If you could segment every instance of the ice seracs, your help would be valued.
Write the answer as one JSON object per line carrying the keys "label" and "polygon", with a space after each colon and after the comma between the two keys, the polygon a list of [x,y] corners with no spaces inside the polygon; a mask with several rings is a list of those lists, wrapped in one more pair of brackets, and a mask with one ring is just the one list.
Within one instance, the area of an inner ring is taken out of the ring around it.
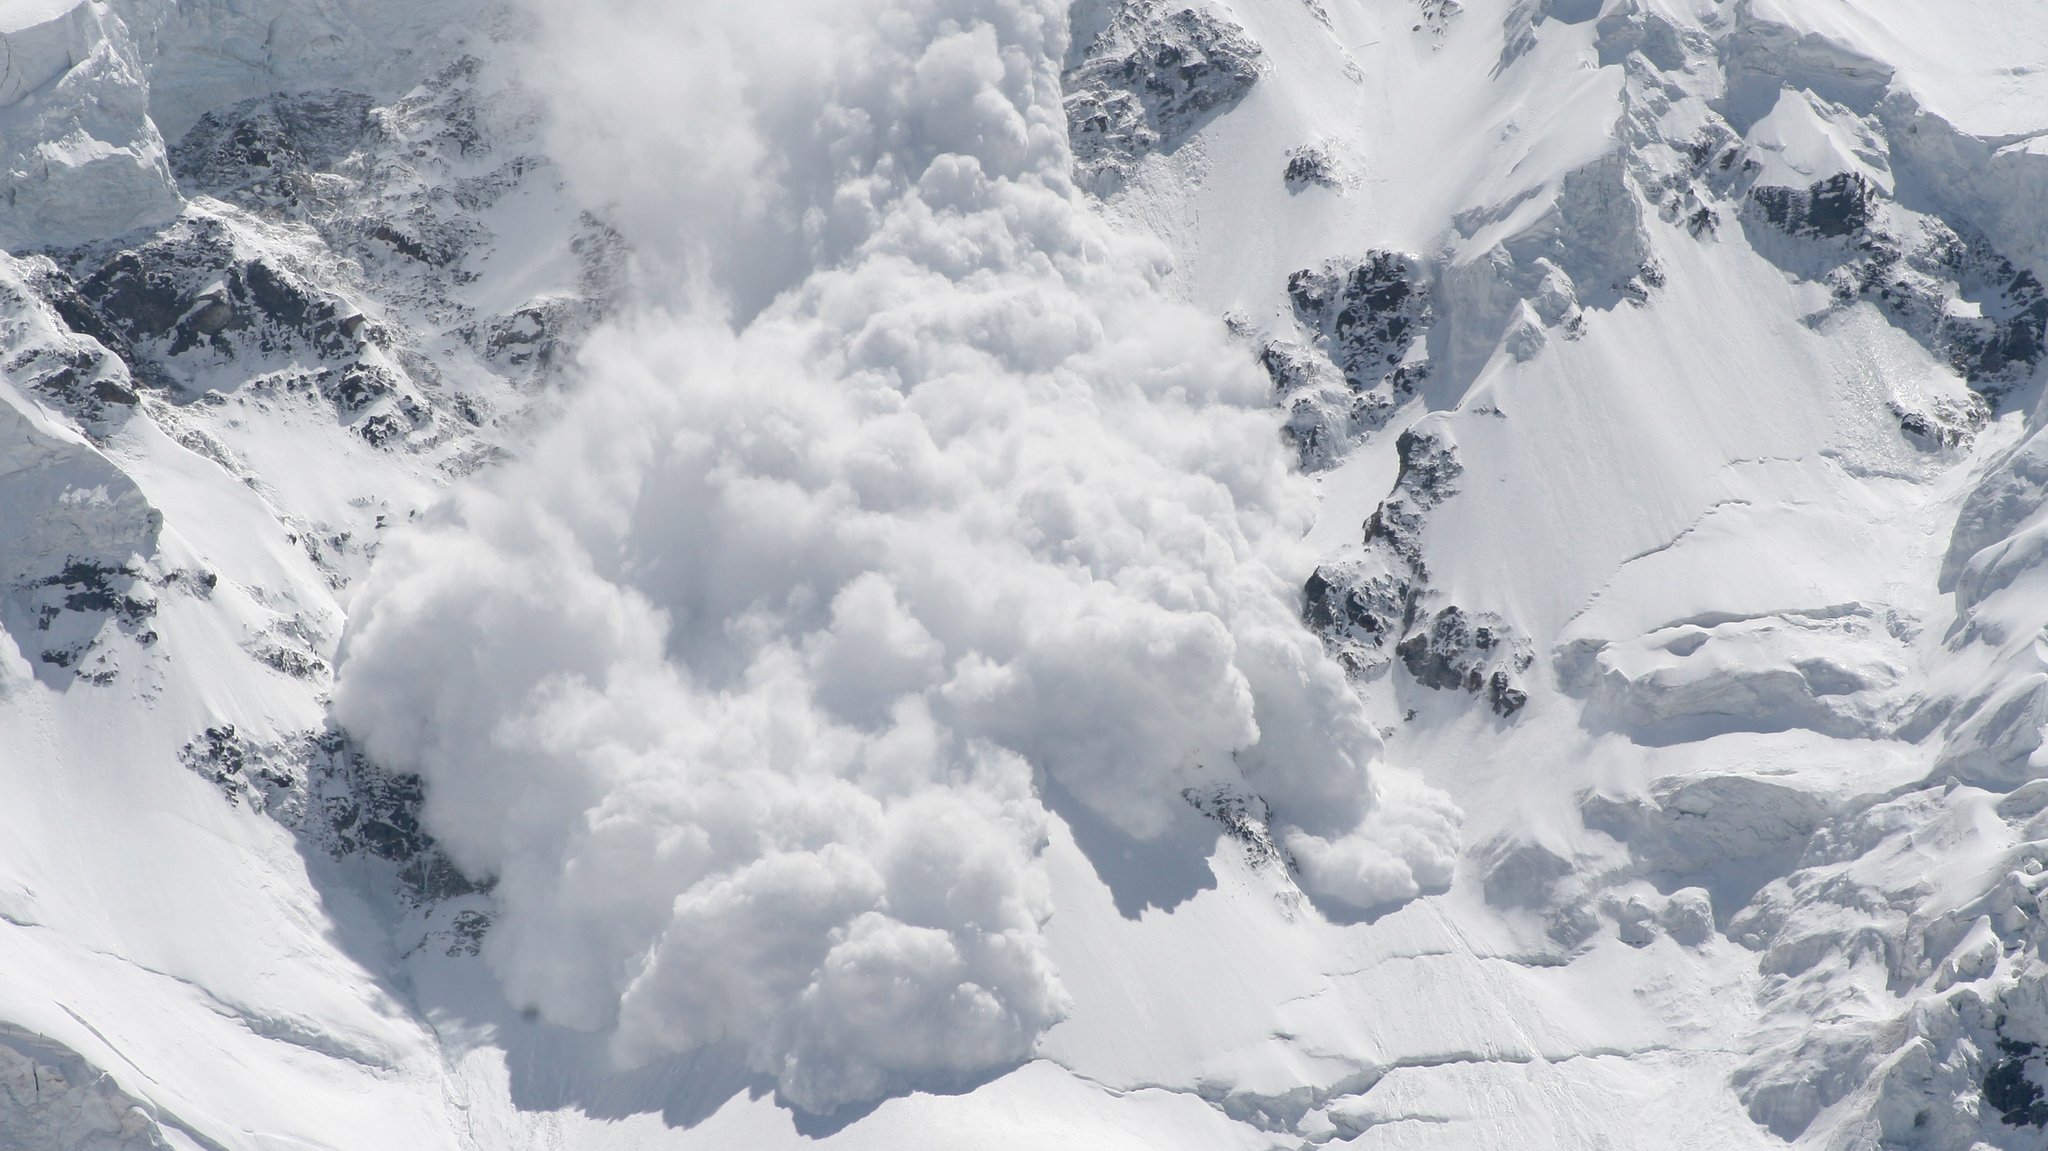
{"label": "ice seracs", "polygon": [[146,71],[124,21],[106,5],[31,3],[0,15],[0,35],[5,35],[5,66],[0,72],[0,172],[0,243],[12,250],[81,242],[165,222],[176,216],[181,200],[170,173],[165,141],[149,114]]}

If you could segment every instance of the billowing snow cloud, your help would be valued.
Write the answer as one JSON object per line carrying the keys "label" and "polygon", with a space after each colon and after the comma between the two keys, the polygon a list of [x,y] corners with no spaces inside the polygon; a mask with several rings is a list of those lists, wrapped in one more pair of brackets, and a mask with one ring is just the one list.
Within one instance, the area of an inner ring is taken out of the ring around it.
{"label": "billowing snow cloud", "polygon": [[1108,230],[1071,186],[1057,76],[1066,38],[1064,0],[784,0],[737,6],[606,0],[539,12],[560,155],[645,255],[643,305],[590,342],[576,399],[526,460],[457,495],[423,528],[392,541],[354,605],[334,711],[378,759],[428,780],[428,824],[465,868],[498,875],[502,913],[485,952],[513,999],[568,1027],[608,1030],[626,1062],[736,1040],[797,1106],[820,1110],[916,1086],[958,1082],[1024,1058],[1066,1004],[1040,932],[1053,907],[1039,856],[1049,820],[1033,779],[1040,772],[1131,837],[1158,835],[1192,788],[1230,785],[1265,797],[1314,897],[1375,905],[1449,883],[1457,814],[1437,795],[1370,776],[1380,745],[1342,674],[1297,621],[1307,489],[1289,470],[1263,379],[1213,320],[1162,295],[1150,254]]}

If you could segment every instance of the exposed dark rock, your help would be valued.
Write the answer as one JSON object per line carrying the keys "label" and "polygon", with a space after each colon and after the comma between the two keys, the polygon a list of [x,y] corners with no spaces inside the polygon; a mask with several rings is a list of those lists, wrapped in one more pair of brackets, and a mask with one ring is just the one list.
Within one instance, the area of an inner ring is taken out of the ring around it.
{"label": "exposed dark rock", "polygon": [[328,670],[326,662],[300,650],[275,644],[263,644],[254,652],[259,661],[284,675],[303,680],[313,680],[325,675]]}
{"label": "exposed dark rock", "polygon": [[1237,25],[1198,8],[1169,9],[1161,0],[1126,0],[1077,65],[1063,76],[1071,145],[1081,179],[1103,194],[1119,188],[1138,159],[1153,151],[1171,152],[1207,122],[1242,100],[1258,79],[1261,50]]}
{"label": "exposed dark rock", "polygon": [[448,242],[435,243],[407,234],[391,223],[381,223],[370,230],[371,237],[388,245],[399,254],[422,263],[446,269],[460,257],[462,249]]}
{"label": "exposed dark rock", "polygon": [[1324,148],[1317,145],[1304,145],[1291,150],[1283,174],[1284,183],[1290,192],[1298,193],[1313,185],[1335,190],[1343,187],[1343,181],[1339,174],[1336,159]]}
{"label": "exposed dark rock", "polygon": [[359,350],[341,322],[357,311],[268,256],[244,253],[224,220],[189,215],[139,245],[103,254],[85,252],[75,255],[76,290],[57,284],[51,294],[65,305],[61,312],[74,331],[94,336],[126,359],[133,376],[178,398],[194,398],[205,369],[230,360],[256,367],[297,355],[343,360]]}
{"label": "exposed dark rock", "polygon": [[234,724],[222,724],[208,728],[180,749],[179,758],[183,764],[220,788],[232,804],[246,801],[259,809],[266,807],[274,796],[302,787],[302,778],[289,763],[274,763],[238,734]]}
{"label": "exposed dark rock", "polygon": [[21,608],[34,620],[37,660],[50,668],[77,674],[97,686],[113,682],[119,670],[103,657],[92,660],[88,671],[88,656],[103,649],[105,625],[110,622],[145,648],[156,641],[156,633],[147,626],[157,609],[156,597],[140,567],[131,562],[118,563],[69,556],[57,572],[21,583],[13,590]]}
{"label": "exposed dark rock", "polygon": [[355,432],[366,442],[375,447],[383,447],[402,439],[408,430],[404,422],[390,413],[378,413],[367,418],[354,425]]}
{"label": "exposed dark rock", "polygon": [[1228,836],[1242,846],[1254,867],[1276,862],[1293,871],[1295,862],[1289,853],[1275,842],[1270,831],[1270,808],[1261,797],[1243,794],[1227,786],[1220,786],[1206,793],[1192,787],[1182,791],[1182,798],[1198,812],[1220,824]]}
{"label": "exposed dark rock", "polygon": [[2044,353],[2044,334],[2048,334],[2048,295],[2031,272],[2016,268],[1982,241],[1971,242],[1931,218],[1907,235],[1883,228],[1859,236],[1854,257],[1827,274],[1839,305],[1871,300],[1898,326],[1946,362],[1994,406],[2030,375]]}
{"label": "exposed dark rock", "polygon": [[1322,638],[1326,647],[1353,676],[1368,677],[1382,673],[1390,663],[1393,649],[1415,620],[1416,601],[1428,576],[1420,554],[1424,514],[1454,492],[1456,477],[1462,470],[1449,443],[1437,435],[1409,428],[1396,441],[1401,466],[1393,490],[1363,527],[1364,555],[1360,558],[1321,565],[1304,586],[1304,622]]}
{"label": "exposed dark rock", "polygon": [[[322,285],[269,253],[246,251],[226,220],[190,215],[137,246],[105,254],[77,253],[77,281],[54,274],[51,295],[68,303],[67,320],[75,331],[100,331],[123,357],[129,373],[178,403],[204,399],[225,373],[245,392],[315,395],[368,443],[393,446],[434,425],[432,404],[423,399],[414,380],[392,366],[395,360],[434,373],[431,362],[385,349],[391,337],[329,282]],[[124,379],[103,372],[89,380],[101,402],[133,396]],[[560,306],[587,324],[596,309],[579,299]],[[82,387],[71,375],[46,373],[46,388]],[[564,318],[555,339],[567,339],[575,324]],[[80,362],[79,380],[91,364]]]}
{"label": "exposed dark rock", "polygon": [[2048,1098],[2038,1080],[2048,1069],[2048,1061],[2040,1055],[2036,1044],[2000,1037],[1997,1042],[1999,1056],[1986,1073],[1982,1083],[1984,1101],[1999,1114],[2001,1121],[2008,1126],[2048,1127]]}
{"label": "exposed dark rock", "polygon": [[[96,311],[97,319],[127,342],[161,337],[169,333],[187,309],[186,300],[170,261],[150,258],[150,252],[126,251],[118,253],[85,278],[78,294]],[[225,261],[232,253],[221,248],[221,234],[208,230],[193,236],[194,244]]]}
{"label": "exposed dark rock", "polygon": [[1349,386],[1323,356],[1298,343],[1273,339],[1260,350],[1259,361],[1273,383],[1278,403],[1287,412],[1283,433],[1295,450],[1299,467],[1308,472],[1324,470],[1342,461],[1364,432],[1384,425],[1395,405],[1383,391],[1359,393]]}
{"label": "exposed dark rock", "polygon": [[[461,291],[496,238],[480,217],[486,209],[553,172],[551,162],[534,153],[493,154],[503,140],[528,141],[524,128],[494,135],[479,108],[479,61],[464,57],[392,105],[378,106],[364,94],[333,90],[265,96],[205,115],[171,150],[173,166],[188,193],[204,192],[235,210],[199,205],[148,241],[67,256],[74,291],[41,293],[59,304],[72,330],[93,336],[122,359],[138,381],[183,404],[219,391],[265,398],[321,399],[360,440],[387,449],[428,451],[488,421],[492,405],[444,386],[443,373],[454,351],[473,349],[494,372],[526,386],[560,369],[567,344],[586,332],[621,286],[625,244],[616,232],[586,213],[571,243],[581,270],[577,292],[550,292],[500,315],[479,314]],[[367,294],[413,323],[393,327],[359,302]],[[441,463],[459,473],[491,451],[481,445]],[[275,235],[248,220],[252,216],[287,229]]]}
{"label": "exposed dark rock", "polygon": [[1862,174],[1852,172],[1833,175],[1802,189],[1763,185],[1750,190],[1749,198],[1767,223],[1791,235],[1815,238],[1831,238],[1851,236],[1869,229],[1882,192]]}
{"label": "exposed dark rock", "polygon": [[460,328],[458,334],[492,365],[513,374],[545,372],[563,363],[575,338],[596,321],[597,308],[587,299],[550,299],[525,306],[508,315],[494,317]]}
{"label": "exposed dark rock", "polygon": [[1438,690],[1461,690],[1485,696],[1494,711],[1503,717],[1511,716],[1526,703],[1526,694],[1516,686],[1516,678],[1533,663],[1533,646],[1495,613],[1467,613],[1454,605],[1438,611],[1426,627],[1416,630],[1399,644],[1397,651],[1409,673],[1422,685]]}
{"label": "exposed dark rock", "polygon": [[452,957],[473,957],[479,955],[483,938],[492,924],[491,916],[486,912],[465,908],[457,913],[448,930],[450,938],[445,952]]}
{"label": "exposed dark rock", "polygon": [[1495,713],[1505,718],[1512,715],[1526,705],[1528,697],[1526,692],[1517,686],[1505,668],[1495,670],[1487,681],[1486,698]]}
{"label": "exposed dark rock", "polygon": [[63,595],[63,610],[112,614],[131,624],[136,624],[153,614],[156,606],[153,599],[139,599],[130,593],[137,588],[139,572],[131,566],[112,566],[75,558],[67,559],[62,571],[31,586],[56,589]]}
{"label": "exposed dark rock", "polygon": [[318,176],[336,167],[363,143],[370,124],[371,99],[360,93],[333,90],[276,94],[253,99],[205,114],[171,149],[172,167],[186,193],[203,192],[238,202],[297,213],[320,194]]}
{"label": "exposed dark rock", "polygon": [[1282,339],[1269,342],[1260,357],[1289,415],[1287,428],[1305,471],[1328,467],[1342,458],[1356,438],[1381,427],[1429,374],[1429,362],[1415,354],[1434,317],[1426,271],[1418,257],[1376,250],[1357,263],[1331,262],[1320,268],[1297,271],[1288,278],[1288,294],[1296,319],[1308,330],[1316,348],[1338,373],[1334,381],[1300,345]]}
{"label": "exposed dark rock", "polygon": [[1420,32],[1426,31],[1440,39],[1446,34],[1453,19],[1462,12],[1462,6],[1455,0],[1416,0],[1418,9],[1416,22],[1411,26],[1411,31]]}
{"label": "exposed dark rock", "polygon": [[1972,395],[1966,403],[1940,396],[1925,404],[1909,407],[1895,399],[1889,407],[1898,420],[1901,430],[1912,443],[1926,451],[1968,447],[1988,421],[1990,414],[1989,404],[1979,396]]}
{"label": "exposed dark rock", "polygon": [[1383,672],[1388,663],[1387,653],[1406,629],[1416,587],[1411,574],[1368,561],[1325,563],[1311,575],[1305,586],[1304,622],[1322,638],[1325,646],[1352,676],[1363,678]]}
{"label": "exposed dark rock", "polygon": [[1353,388],[1362,391],[1385,384],[1404,395],[1412,392],[1415,383],[1426,374],[1426,366],[1404,365],[1404,359],[1434,318],[1425,268],[1417,257],[1397,252],[1373,251],[1355,265],[1332,262],[1319,269],[1304,269],[1289,276],[1288,295],[1297,319],[1307,326]]}
{"label": "exposed dark rock", "polygon": [[2003,398],[2013,385],[2031,375],[2048,346],[2048,294],[2033,272],[2014,268],[2007,260],[1981,245],[1970,248],[1961,284],[1963,298],[1978,305],[1979,315],[1969,316],[1945,310],[1938,334],[1950,364],[1978,390],[1994,400]]}
{"label": "exposed dark rock", "polygon": [[[2048,294],[2033,273],[2015,266],[1982,237],[1964,235],[1939,218],[1911,213],[1891,203],[1874,183],[1858,173],[1843,173],[1801,189],[1756,186],[1747,194],[1751,212],[1763,223],[1811,246],[1794,255],[1774,255],[1802,274],[1816,274],[1832,286],[1837,309],[1866,300],[1951,367],[1994,406],[2028,377],[2048,350]],[[1942,443],[1944,418],[1915,419],[1900,413],[1908,433]]]}
{"label": "exposed dark rock", "polygon": [[1400,465],[1392,494],[1377,507],[1364,526],[1366,544],[1383,542],[1420,576],[1426,577],[1420,538],[1426,513],[1456,493],[1456,480],[1464,472],[1453,445],[1438,435],[1412,428],[1403,431],[1395,443]]}
{"label": "exposed dark rock", "polygon": [[402,381],[393,372],[377,365],[358,362],[345,365],[338,371],[324,371],[317,376],[320,393],[344,414],[358,413],[384,397],[396,393]]}
{"label": "exposed dark rock", "polygon": [[1303,622],[1321,637],[1327,650],[1356,678],[1370,678],[1385,673],[1397,656],[1417,682],[1432,689],[1466,691],[1484,697],[1494,712],[1505,718],[1517,713],[1528,701],[1520,678],[1534,662],[1532,643],[1500,615],[1448,605],[1429,613],[1424,604],[1431,596],[1422,542],[1428,513],[1453,495],[1463,470],[1454,446],[1443,434],[1419,427],[1405,430],[1395,442],[1401,465],[1393,490],[1363,526],[1363,555],[1319,566],[1303,587]]}
{"label": "exposed dark rock", "polygon": [[1,361],[0,371],[22,383],[60,409],[74,416],[89,435],[100,429],[115,415],[113,409],[128,409],[140,400],[125,364],[96,344],[81,340],[57,345],[36,343]]}
{"label": "exposed dark rock", "polygon": [[276,743],[259,743],[238,732],[233,724],[218,724],[188,742],[180,752],[181,762],[219,787],[230,802],[267,812],[316,848],[337,859],[371,858],[391,866],[401,894],[418,906],[488,890],[490,883],[471,880],[450,862],[418,819],[425,792],[419,776],[390,774],[371,762],[338,730],[306,732]]}

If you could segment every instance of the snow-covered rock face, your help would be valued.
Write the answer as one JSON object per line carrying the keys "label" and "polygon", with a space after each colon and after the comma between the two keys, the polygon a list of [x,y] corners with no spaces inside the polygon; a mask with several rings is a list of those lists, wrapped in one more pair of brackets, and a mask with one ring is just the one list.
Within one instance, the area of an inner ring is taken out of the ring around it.
{"label": "snow-covered rock face", "polygon": [[[1289,415],[1287,429],[1305,471],[1321,470],[1339,462],[1359,437],[1384,425],[1429,374],[1423,339],[1434,317],[1428,283],[1418,259],[1400,253],[1374,252],[1355,264],[1332,261],[1320,269],[1301,269],[1288,278],[1288,293],[1295,315],[1322,356],[1313,358],[1301,345],[1282,339],[1267,343],[1260,356]],[[1324,368],[1323,359],[1336,370],[1337,380]]]}
{"label": "snow-covered rock face", "polygon": [[120,637],[145,648],[158,638],[147,624],[156,607],[145,569],[156,552],[162,517],[130,479],[76,434],[11,396],[0,408],[0,435],[9,446],[5,472],[0,472],[0,498],[8,509],[0,536],[5,568],[0,571],[0,618],[14,643],[42,674],[64,684],[79,673],[101,683],[112,679],[116,670],[100,649]]}
{"label": "snow-covered rock face", "polygon": [[777,0],[770,4],[15,0],[0,17],[0,805],[0,1145],[102,1147],[1300,1147],[2038,1147],[2048,1126],[2048,769],[2047,150],[2048,12],[2029,0],[1980,0],[1966,17],[1924,0]]}
{"label": "snow-covered rock face", "polygon": [[[1208,121],[1241,101],[1258,79],[1261,50],[1236,24],[1203,7],[1170,6],[1160,0],[1141,3],[1077,4],[1075,48],[1082,58],[1062,76],[1070,142],[1079,179],[1103,191],[1119,188],[1139,159],[1155,151],[1172,151]],[[1094,11],[1107,14],[1106,23],[1095,29]]]}

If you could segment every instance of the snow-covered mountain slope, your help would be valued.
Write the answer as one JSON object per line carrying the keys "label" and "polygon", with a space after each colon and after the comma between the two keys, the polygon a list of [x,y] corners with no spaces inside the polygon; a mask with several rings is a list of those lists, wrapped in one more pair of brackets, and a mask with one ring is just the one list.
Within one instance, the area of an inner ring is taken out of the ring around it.
{"label": "snow-covered mountain slope", "polygon": [[2048,352],[2048,8],[2007,0],[1186,0],[780,0],[764,5],[0,1],[0,1148],[1231,1147],[2022,1148],[2048,1145],[2047,834],[2048,457],[2039,363]]}

